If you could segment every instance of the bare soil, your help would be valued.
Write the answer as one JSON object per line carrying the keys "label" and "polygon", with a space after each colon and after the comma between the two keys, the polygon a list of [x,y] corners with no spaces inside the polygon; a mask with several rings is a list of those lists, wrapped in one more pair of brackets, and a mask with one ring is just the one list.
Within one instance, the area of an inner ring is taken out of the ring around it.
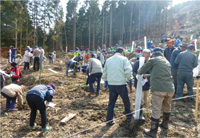
{"label": "bare soil", "polygon": [[[80,131],[93,127],[106,121],[107,107],[109,99],[109,92],[102,87],[100,96],[89,96],[88,93],[89,89],[85,86],[84,88],[87,76],[81,73],[83,72],[78,72],[76,76],[70,73],[68,79],[65,75],[65,61],[73,57],[73,54],[57,59],[53,65],[46,62],[44,69],[41,73],[41,84],[47,84],[51,82],[55,83],[57,87],[56,90],[56,94],[53,99],[53,103],[57,105],[53,108],[47,107],[47,111],[48,125],[52,126],[52,130],[42,134],[40,125],[37,126],[31,132],[29,129],[29,122],[30,108],[29,108],[25,98],[27,91],[39,83],[39,81],[35,82],[36,78],[35,77],[39,76],[40,72],[32,72],[34,71],[26,72],[22,71],[24,77],[21,79],[20,84],[27,86],[23,94],[25,103],[23,109],[18,111],[10,112],[9,111],[7,116],[4,112],[6,102],[5,98],[1,96],[1,116],[0,120],[1,124],[1,137],[5,138],[10,137],[55,137],[65,137]],[[170,119],[170,123],[168,132],[163,130],[159,129],[158,134],[159,137],[200,137],[200,127],[195,124],[194,116],[195,102],[177,101],[173,101],[172,106],[172,115]],[[130,130],[130,124],[125,121],[125,117],[115,121],[117,122],[110,128],[105,125],[100,126],[78,134],[73,137],[120,137],[144,137],[143,130],[145,128],[150,128],[150,124],[151,108],[144,110],[144,114],[146,121],[143,125],[139,122],[135,122],[134,127]],[[122,116],[124,111],[124,106],[121,98],[118,98],[115,107],[115,118]],[[60,122],[68,113],[75,113],[76,115],[73,119],[69,120],[66,124],[61,124]],[[6,63],[7,59],[2,59],[2,63],[1,68],[6,68]],[[40,123],[40,118],[38,113],[36,121],[39,125]],[[60,73],[56,74],[47,69],[50,68]],[[7,78],[7,84],[10,84],[10,79]],[[135,89],[134,94],[133,100],[135,101]],[[23,71],[23,66],[20,67]],[[150,104],[150,97],[149,99],[149,106]]]}

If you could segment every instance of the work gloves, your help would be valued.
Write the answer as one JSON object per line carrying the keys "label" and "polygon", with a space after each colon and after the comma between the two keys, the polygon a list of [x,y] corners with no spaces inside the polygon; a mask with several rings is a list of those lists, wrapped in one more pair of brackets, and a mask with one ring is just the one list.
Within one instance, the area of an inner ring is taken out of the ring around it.
{"label": "work gloves", "polygon": [[131,85],[133,85],[133,81],[131,80],[129,80],[129,85],[133,86]]}
{"label": "work gloves", "polygon": [[108,81],[105,81],[104,84],[104,86],[107,90],[108,88]]}

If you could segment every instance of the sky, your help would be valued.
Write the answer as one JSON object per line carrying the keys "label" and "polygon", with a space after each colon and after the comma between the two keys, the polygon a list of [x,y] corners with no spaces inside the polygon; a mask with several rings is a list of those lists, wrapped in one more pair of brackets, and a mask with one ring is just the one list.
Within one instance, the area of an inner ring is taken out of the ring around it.
{"label": "sky", "polygon": [[[63,22],[64,21],[66,20],[66,5],[68,1],[69,0],[59,0],[61,1],[60,4],[63,8],[64,14]],[[181,3],[184,2],[189,1],[187,0],[173,0],[173,6]],[[84,1],[85,0],[79,0],[78,10],[80,8]],[[99,6],[101,7],[103,4],[105,0],[99,0]]]}

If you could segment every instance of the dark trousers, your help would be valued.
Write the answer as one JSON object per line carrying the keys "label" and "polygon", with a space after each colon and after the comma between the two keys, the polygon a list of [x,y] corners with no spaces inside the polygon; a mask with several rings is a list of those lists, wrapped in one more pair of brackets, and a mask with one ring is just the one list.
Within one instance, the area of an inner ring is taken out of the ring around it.
{"label": "dark trousers", "polygon": [[94,74],[93,74],[89,76],[89,81],[88,79],[89,82],[90,92],[95,92],[94,86],[94,82],[97,81],[97,87],[96,94],[100,94],[100,90],[101,86],[100,82],[101,82],[102,73],[96,73]]}
{"label": "dark trousers", "polygon": [[46,106],[43,99],[39,96],[38,95],[30,94],[31,95],[27,95],[26,97],[28,104],[31,109],[30,120],[30,126],[34,126],[34,124],[36,117],[37,110],[39,110],[41,115],[42,128],[46,128]]}
{"label": "dark trousers", "polygon": [[171,72],[173,77],[173,80],[175,88],[175,93],[176,95],[177,87],[177,74],[178,70],[173,68],[171,68]]}
{"label": "dark trousers", "polygon": [[16,60],[16,55],[11,55],[11,62],[15,62]]}
{"label": "dark trousers", "polygon": [[[38,61],[40,61],[39,57],[35,57],[34,60],[34,62],[33,69],[38,71],[40,68],[40,62]],[[36,67],[37,67],[37,68],[36,69]]]}
{"label": "dark trousers", "polygon": [[[122,99],[125,107],[125,114],[131,113],[130,106],[130,102],[128,94],[128,91],[126,85],[110,85],[108,86],[110,91],[109,96],[109,101],[107,114],[107,118],[106,120],[108,121],[113,119],[114,113],[114,107],[118,97],[119,94]],[[127,118],[132,118],[132,114],[128,114],[130,115],[127,115]],[[110,123],[113,121],[109,122]]]}
{"label": "dark trousers", "polygon": [[[183,97],[183,92],[185,82],[187,85],[188,94],[191,95],[193,95],[193,72],[184,72],[178,71],[178,81],[177,81],[178,83],[176,95],[176,98]],[[192,99],[194,98],[190,98],[188,99]]]}
{"label": "dark trousers", "polygon": [[29,71],[29,62],[24,62],[24,70],[28,69]]}
{"label": "dark trousers", "polygon": [[15,107],[16,101],[16,97],[10,97],[4,93],[2,92],[1,91],[2,96],[3,96],[7,99],[6,102],[6,109],[14,109]]}

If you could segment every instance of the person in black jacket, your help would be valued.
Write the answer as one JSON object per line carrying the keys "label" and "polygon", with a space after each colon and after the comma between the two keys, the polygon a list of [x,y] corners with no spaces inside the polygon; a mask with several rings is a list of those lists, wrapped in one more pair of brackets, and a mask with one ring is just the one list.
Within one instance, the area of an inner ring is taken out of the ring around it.
{"label": "person in black jacket", "polygon": [[31,108],[30,121],[30,129],[31,131],[36,124],[34,124],[36,116],[37,110],[39,110],[41,115],[42,128],[42,132],[45,132],[51,129],[51,127],[46,127],[46,108],[45,101],[50,102],[52,101],[53,97],[55,94],[55,88],[56,88],[55,84],[51,83],[48,85],[38,85],[34,87],[30,90],[28,92],[26,96],[27,101],[30,108]]}
{"label": "person in black jacket", "polygon": [[[141,109],[144,107],[147,107],[148,101],[148,97],[150,86],[150,81],[148,77],[146,76],[148,75],[144,75],[143,77],[148,80],[144,85],[142,88],[143,90],[142,96],[142,100]],[[133,74],[134,78],[135,82],[134,80],[134,86],[136,90],[137,87],[137,77],[139,66],[139,60],[137,60],[133,66]],[[147,62],[149,60],[151,52],[149,49],[144,49],[143,52],[142,56],[145,57],[145,62]],[[143,116],[143,110],[140,110],[140,119],[145,121],[145,118]],[[150,74],[148,71],[147,74]]]}

